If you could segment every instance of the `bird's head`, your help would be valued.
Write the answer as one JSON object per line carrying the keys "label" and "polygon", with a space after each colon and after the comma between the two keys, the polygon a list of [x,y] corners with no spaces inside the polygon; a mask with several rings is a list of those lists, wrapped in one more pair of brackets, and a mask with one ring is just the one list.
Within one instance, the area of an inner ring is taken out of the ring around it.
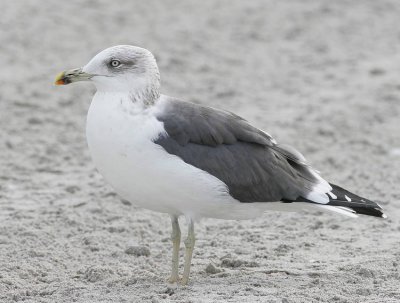
{"label": "bird's head", "polygon": [[159,71],[154,57],[151,52],[143,48],[126,45],[120,45],[106,49],[99,53],[87,63],[84,67],[65,71],[56,76],[55,85],[64,85],[80,81],[90,81],[94,83],[98,91],[111,92],[120,92],[143,95],[152,94],[158,95],[160,80]]}

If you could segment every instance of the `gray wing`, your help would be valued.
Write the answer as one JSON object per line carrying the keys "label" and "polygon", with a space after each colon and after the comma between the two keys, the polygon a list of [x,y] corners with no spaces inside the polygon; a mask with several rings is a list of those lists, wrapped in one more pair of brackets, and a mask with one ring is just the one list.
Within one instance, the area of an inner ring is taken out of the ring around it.
{"label": "gray wing", "polygon": [[242,202],[262,202],[286,200],[295,200],[299,197],[306,197],[320,181],[317,174],[308,166],[303,156],[297,151],[290,147],[276,144],[273,138],[266,133],[252,126],[245,120],[235,114],[195,104],[184,102],[171,98],[166,98],[162,112],[157,113],[156,118],[164,124],[166,134],[159,137],[154,142],[160,145],[169,153],[177,156],[187,163],[207,172],[215,176],[227,185],[230,195]]}

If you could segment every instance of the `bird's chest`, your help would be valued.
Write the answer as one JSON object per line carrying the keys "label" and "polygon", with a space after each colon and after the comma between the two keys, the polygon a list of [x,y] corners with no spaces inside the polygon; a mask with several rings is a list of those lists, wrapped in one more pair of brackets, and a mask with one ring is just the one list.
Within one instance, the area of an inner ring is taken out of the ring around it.
{"label": "bird's chest", "polygon": [[94,162],[98,170],[113,187],[122,195],[126,195],[125,191],[131,191],[136,188],[145,187],[149,180],[148,176],[157,177],[155,169],[158,165],[160,149],[152,140],[158,137],[163,131],[163,125],[150,113],[129,104],[130,101],[118,96],[96,95],[92,102],[88,113],[86,131],[87,139],[90,152]]}
{"label": "bird's chest", "polygon": [[152,140],[158,137],[163,131],[162,123],[156,120],[154,116],[150,112],[132,104],[129,104],[130,100],[123,96],[115,95],[113,98],[105,94],[96,94],[89,109],[87,120],[87,127],[86,131],[88,143],[93,156],[110,157],[126,157],[130,154],[134,153],[139,155],[152,144]]}

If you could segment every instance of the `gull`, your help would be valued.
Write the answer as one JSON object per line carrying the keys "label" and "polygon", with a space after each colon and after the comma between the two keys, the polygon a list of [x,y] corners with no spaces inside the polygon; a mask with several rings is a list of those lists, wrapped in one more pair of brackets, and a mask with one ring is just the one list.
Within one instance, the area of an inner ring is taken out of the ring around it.
{"label": "gull", "polygon": [[[91,81],[97,88],[88,111],[86,130],[88,146],[93,160],[99,172],[121,197],[141,207],[170,215],[172,227],[171,239],[173,246],[171,275],[168,282],[188,284],[192,257],[195,241],[194,222],[205,217],[235,220],[250,219],[260,216],[267,210],[294,211],[310,208],[332,211],[352,217],[360,214],[386,218],[382,208],[373,201],[363,198],[325,180],[313,169],[300,152],[288,145],[280,144],[269,134],[253,126],[244,119],[230,112],[179,100],[160,93],[160,73],[155,59],[150,51],[136,46],[118,45],[104,50],[91,59],[84,67],[61,72],[56,78],[55,85],[63,85],[81,81]],[[179,278],[179,254],[181,235],[178,217],[185,216],[188,226],[188,234],[184,241],[185,249],[183,276]]]}

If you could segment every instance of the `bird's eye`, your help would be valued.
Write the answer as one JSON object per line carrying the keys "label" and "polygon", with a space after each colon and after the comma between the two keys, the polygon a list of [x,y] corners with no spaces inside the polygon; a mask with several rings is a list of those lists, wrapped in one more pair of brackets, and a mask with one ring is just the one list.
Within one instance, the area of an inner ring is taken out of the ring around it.
{"label": "bird's eye", "polygon": [[118,60],[114,59],[110,61],[110,65],[113,67],[117,67],[121,65],[121,62]]}

